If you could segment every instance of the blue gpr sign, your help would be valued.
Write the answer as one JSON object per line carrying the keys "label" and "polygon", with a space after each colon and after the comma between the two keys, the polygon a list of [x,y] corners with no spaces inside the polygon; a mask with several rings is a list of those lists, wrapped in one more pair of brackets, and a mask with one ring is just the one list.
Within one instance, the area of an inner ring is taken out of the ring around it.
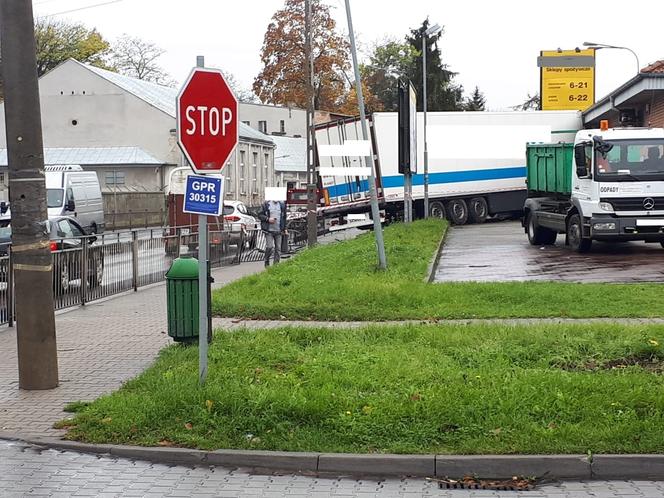
{"label": "blue gpr sign", "polygon": [[215,176],[199,176],[191,175],[187,177],[183,212],[188,213],[215,216],[221,215],[222,210],[223,188],[223,178]]}

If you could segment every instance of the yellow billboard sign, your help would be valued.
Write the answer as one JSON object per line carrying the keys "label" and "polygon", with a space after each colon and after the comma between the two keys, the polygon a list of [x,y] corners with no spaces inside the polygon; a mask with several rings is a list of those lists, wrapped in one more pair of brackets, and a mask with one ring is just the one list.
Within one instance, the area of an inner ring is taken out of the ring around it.
{"label": "yellow billboard sign", "polygon": [[540,70],[540,86],[541,110],[584,110],[594,104],[595,71],[595,58],[594,49],[580,50],[541,51],[538,63]]}

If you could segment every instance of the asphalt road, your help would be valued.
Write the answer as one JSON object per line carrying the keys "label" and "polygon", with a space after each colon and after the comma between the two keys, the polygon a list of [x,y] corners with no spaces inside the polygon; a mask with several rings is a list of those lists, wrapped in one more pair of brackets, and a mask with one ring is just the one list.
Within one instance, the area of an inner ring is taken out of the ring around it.
{"label": "asphalt road", "polygon": [[590,253],[580,254],[574,252],[564,245],[564,235],[560,235],[554,246],[531,246],[519,221],[504,221],[450,228],[446,239],[441,258],[435,272],[434,282],[463,281],[542,281],[630,283],[635,282],[664,282],[664,249],[658,244],[648,244],[641,242],[613,244],[594,242]]}

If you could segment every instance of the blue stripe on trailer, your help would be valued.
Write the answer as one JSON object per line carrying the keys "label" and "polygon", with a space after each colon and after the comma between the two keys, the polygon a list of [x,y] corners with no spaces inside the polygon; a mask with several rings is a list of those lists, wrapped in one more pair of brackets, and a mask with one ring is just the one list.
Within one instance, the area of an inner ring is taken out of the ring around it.
{"label": "blue stripe on trailer", "polygon": [[328,193],[330,197],[336,197],[348,195],[354,193],[367,192],[369,187],[368,186],[368,180],[361,180],[359,187],[356,182],[340,184],[335,186],[327,187]]}
{"label": "blue stripe on trailer", "polygon": [[[476,181],[505,179],[516,178],[525,178],[526,174],[526,166],[517,166],[519,167],[500,168],[477,170],[434,173],[429,173],[429,181],[430,185],[437,184],[456,183]],[[364,192],[368,191],[368,181],[363,179],[360,183],[359,188],[356,182],[340,184],[333,186],[327,188],[330,197],[337,197],[359,192]],[[404,179],[403,175],[383,177],[383,188],[404,187]],[[418,174],[413,177],[413,186],[424,185],[424,175]]]}
{"label": "blue stripe on trailer", "polygon": [[[437,184],[456,183],[476,181],[505,179],[526,177],[526,166],[520,166],[518,167],[502,168],[478,170],[432,173],[429,173],[429,185]],[[383,188],[404,187],[404,179],[403,175],[383,177]],[[413,176],[413,185],[424,185],[424,174],[418,174]]]}

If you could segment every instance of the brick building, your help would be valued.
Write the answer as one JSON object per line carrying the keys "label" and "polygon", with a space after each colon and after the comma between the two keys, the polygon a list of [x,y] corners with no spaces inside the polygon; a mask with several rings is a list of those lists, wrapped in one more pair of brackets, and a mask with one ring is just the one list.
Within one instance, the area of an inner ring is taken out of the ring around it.
{"label": "brick building", "polygon": [[586,128],[599,128],[599,120],[608,119],[611,127],[627,125],[639,126],[664,127],[664,59],[646,66],[638,74],[587,109],[583,114],[583,121]]}

